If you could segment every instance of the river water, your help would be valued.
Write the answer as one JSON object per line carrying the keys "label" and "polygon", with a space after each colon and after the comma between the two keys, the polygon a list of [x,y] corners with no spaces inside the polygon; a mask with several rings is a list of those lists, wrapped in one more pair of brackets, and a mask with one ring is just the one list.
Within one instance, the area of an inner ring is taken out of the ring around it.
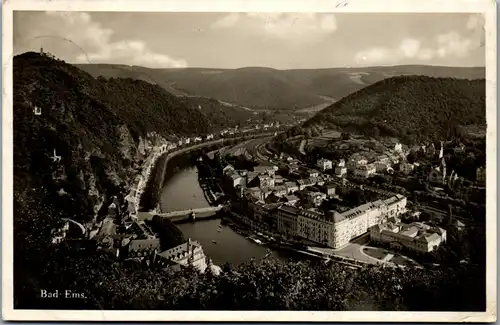
{"label": "river water", "polygon": [[[177,225],[186,237],[200,242],[206,255],[212,259],[215,264],[221,265],[227,262],[236,265],[248,261],[252,258],[260,259],[266,255],[267,247],[259,245],[240,235],[227,226],[222,226],[222,230],[218,233],[217,229],[220,224],[220,219],[197,221],[194,223],[183,223]],[[177,172],[165,182],[160,199],[160,205],[162,212],[200,208],[209,206],[199,185],[196,167],[186,167]],[[288,259],[289,254],[285,252],[271,251],[271,254],[281,259]],[[216,240],[216,244],[211,241]]]}

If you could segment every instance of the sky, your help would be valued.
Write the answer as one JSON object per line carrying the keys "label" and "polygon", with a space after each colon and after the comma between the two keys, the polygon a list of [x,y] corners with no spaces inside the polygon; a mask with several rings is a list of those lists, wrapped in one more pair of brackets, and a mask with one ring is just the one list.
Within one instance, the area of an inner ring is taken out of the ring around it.
{"label": "sky", "polygon": [[280,69],[302,69],[417,64],[453,66],[485,66],[484,19],[480,14],[459,13],[222,13],[66,12],[14,11],[14,54],[43,49],[70,63],[105,63],[137,65],[153,68],[181,68],[185,67],[234,68],[258,66]]}

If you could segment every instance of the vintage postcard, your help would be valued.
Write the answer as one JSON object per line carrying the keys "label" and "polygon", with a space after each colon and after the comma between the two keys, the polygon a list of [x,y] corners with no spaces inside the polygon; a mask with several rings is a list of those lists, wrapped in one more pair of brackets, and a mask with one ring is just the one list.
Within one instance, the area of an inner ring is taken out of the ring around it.
{"label": "vintage postcard", "polygon": [[496,320],[497,167],[496,10],[495,1],[450,0],[216,1],[49,1],[5,0],[3,9],[2,210],[2,313],[5,320],[150,321],[352,321],[492,322]]}

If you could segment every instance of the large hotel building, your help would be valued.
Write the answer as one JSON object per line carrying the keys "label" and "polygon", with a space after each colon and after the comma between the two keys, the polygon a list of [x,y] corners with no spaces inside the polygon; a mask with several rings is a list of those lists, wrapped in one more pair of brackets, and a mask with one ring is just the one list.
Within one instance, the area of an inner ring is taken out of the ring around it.
{"label": "large hotel building", "polygon": [[350,240],[367,232],[370,227],[383,223],[389,218],[397,216],[405,212],[407,201],[406,197],[399,194],[385,200],[379,200],[367,203],[342,213],[334,211],[325,214],[312,210],[304,210],[284,205],[278,209],[277,218],[278,231],[282,233],[292,234],[334,248],[338,248],[348,244]]}

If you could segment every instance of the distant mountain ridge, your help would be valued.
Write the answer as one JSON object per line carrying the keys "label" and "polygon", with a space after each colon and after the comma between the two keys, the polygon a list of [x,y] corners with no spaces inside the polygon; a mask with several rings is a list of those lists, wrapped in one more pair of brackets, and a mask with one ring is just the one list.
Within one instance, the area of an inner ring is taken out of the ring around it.
{"label": "distant mountain ridge", "polygon": [[107,64],[82,64],[77,66],[95,77],[99,76],[110,77],[127,77],[144,80],[157,84],[176,96],[187,95],[194,95],[210,97],[227,102],[255,109],[282,110],[295,110],[319,105],[332,100],[325,100],[324,96],[330,99],[338,100],[358,90],[387,78],[404,75],[420,75],[432,77],[451,77],[465,79],[474,79],[485,78],[485,67],[455,67],[411,65],[385,67],[337,68],[280,70],[263,67],[247,67],[235,69],[201,68],[161,69],[154,69],[137,66],[131,66]]}
{"label": "distant mountain ridge", "polygon": [[305,129],[324,128],[347,130],[370,136],[391,136],[401,138],[413,143],[428,140],[437,141],[466,135],[467,131],[476,127],[486,129],[485,79],[468,80],[453,78],[435,78],[423,76],[400,76],[386,79],[360,90],[325,108],[302,125]]}

